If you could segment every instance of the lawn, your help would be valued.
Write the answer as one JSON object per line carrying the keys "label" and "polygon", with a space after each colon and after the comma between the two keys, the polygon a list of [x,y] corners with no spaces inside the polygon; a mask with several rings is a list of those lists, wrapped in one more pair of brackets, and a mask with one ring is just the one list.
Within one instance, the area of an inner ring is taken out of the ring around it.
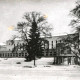
{"label": "lawn", "polygon": [[80,66],[76,65],[54,65],[52,64],[54,59],[52,58],[48,58],[42,57],[44,58],[38,59],[36,61],[36,67],[33,66],[33,61],[29,62],[25,62],[24,60],[26,59],[22,58],[9,58],[7,59],[8,58],[3,59],[5,58],[0,58],[0,80],[80,80]]}

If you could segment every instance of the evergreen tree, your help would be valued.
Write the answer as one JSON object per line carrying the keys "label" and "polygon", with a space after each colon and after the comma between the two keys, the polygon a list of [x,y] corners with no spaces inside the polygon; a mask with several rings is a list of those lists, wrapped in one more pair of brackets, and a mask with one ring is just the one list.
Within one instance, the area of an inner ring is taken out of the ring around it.
{"label": "evergreen tree", "polygon": [[42,50],[42,45],[40,35],[40,31],[39,33],[38,27],[35,21],[35,19],[32,24],[32,26],[30,30],[30,35],[29,36],[30,38],[29,43],[31,51],[32,54],[33,52],[32,56],[40,57],[42,54],[43,48]]}

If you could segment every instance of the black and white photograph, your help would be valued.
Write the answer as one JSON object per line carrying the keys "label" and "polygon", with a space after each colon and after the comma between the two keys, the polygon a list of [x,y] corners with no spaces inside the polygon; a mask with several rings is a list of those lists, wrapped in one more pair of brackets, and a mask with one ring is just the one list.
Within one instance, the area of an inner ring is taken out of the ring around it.
{"label": "black and white photograph", "polygon": [[0,0],[0,80],[80,80],[80,0]]}

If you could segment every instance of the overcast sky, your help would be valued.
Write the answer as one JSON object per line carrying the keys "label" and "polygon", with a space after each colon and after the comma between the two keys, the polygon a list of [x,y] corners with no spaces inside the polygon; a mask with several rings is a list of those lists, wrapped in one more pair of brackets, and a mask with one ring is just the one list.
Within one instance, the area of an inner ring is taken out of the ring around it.
{"label": "overcast sky", "polygon": [[34,11],[42,12],[44,14],[48,16],[48,22],[53,25],[54,29],[52,33],[54,35],[61,35],[65,33],[70,33],[71,31],[71,30],[70,26],[68,26],[70,22],[71,18],[70,14],[69,16],[70,10],[72,10],[75,6],[76,5],[75,2],[77,0],[0,0],[0,29],[1,27],[0,32],[0,43],[5,41],[9,39],[14,32],[14,31],[8,29],[8,27],[12,26],[16,26],[17,22],[21,21],[22,18],[25,12]]}

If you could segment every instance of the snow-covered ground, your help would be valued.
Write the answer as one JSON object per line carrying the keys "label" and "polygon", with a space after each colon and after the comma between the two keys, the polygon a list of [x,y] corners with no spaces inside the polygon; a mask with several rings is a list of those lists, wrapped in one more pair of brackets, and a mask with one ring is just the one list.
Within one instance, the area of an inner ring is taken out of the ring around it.
{"label": "snow-covered ground", "polygon": [[[80,80],[80,66],[76,65],[52,65],[54,59],[52,58],[45,58],[37,59],[36,62],[36,67],[33,66],[33,61],[29,62],[24,62],[25,59],[23,58],[11,58],[5,59],[7,58],[3,59],[5,58],[0,58],[0,80]],[[17,62],[21,62],[21,64],[16,64]]]}

